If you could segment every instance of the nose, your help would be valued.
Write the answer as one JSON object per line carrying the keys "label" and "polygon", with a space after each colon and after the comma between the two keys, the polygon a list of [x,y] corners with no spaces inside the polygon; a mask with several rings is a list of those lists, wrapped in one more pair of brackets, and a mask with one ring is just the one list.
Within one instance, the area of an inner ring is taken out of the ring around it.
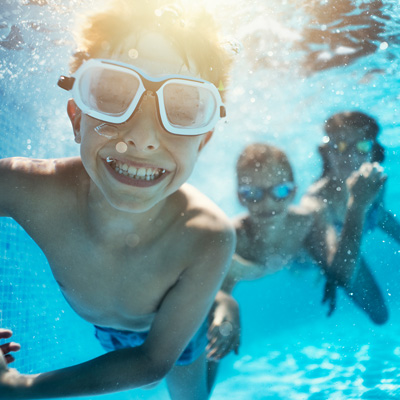
{"label": "nose", "polygon": [[124,124],[121,137],[124,142],[130,147],[134,147],[136,150],[145,152],[157,150],[160,145],[160,133],[161,135],[160,125],[158,121],[156,109],[156,100],[154,96],[149,96],[145,95],[140,104],[133,117]]}

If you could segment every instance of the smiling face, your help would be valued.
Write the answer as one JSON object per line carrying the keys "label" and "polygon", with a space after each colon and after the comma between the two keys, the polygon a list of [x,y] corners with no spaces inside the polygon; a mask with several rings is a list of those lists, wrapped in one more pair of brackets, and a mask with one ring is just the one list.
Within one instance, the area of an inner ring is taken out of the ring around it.
{"label": "smiling face", "polygon": [[[238,175],[238,194],[241,204],[245,206],[253,218],[260,219],[273,219],[279,216],[285,216],[289,206],[294,197],[295,191],[294,187],[290,189],[285,188],[287,183],[289,188],[292,181],[292,174],[288,167],[276,161],[271,161],[264,165],[256,168],[252,167],[239,168],[237,173]],[[254,189],[253,194],[257,189],[255,188],[264,189],[259,192],[264,191],[264,195],[259,199],[247,199],[241,193],[241,188],[245,188],[246,191]],[[279,199],[275,196],[273,190],[275,187],[275,191],[281,198]]]}
{"label": "smiling face", "polygon": [[[81,159],[88,174],[97,187],[112,206],[122,211],[141,212],[146,211],[176,191],[190,176],[200,151],[212,133],[195,136],[184,136],[174,135],[165,131],[158,119],[155,96],[145,95],[141,103],[140,108],[128,122],[110,127],[101,121],[83,114],[79,118],[79,112],[70,115],[75,131],[77,141],[81,143]],[[139,68],[152,77],[158,77],[168,74],[179,74],[191,77],[198,77],[197,71],[191,67],[189,71],[184,62],[172,45],[162,36],[156,33],[148,32],[142,34],[139,39],[133,36],[126,39],[112,54],[106,53],[99,55],[99,57],[128,63]],[[131,58],[134,53],[135,59]]]}

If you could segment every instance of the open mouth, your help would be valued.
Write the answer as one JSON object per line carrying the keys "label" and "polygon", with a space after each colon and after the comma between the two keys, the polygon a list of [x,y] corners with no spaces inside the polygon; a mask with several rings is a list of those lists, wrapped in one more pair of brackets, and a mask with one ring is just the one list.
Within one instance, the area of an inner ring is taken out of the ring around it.
{"label": "open mouth", "polygon": [[141,167],[137,167],[128,164],[122,161],[115,159],[111,157],[107,157],[106,162],[115,172],[123,176],[128,177],[135,180],[144,181],[154,181],[161,178],[166,172],[166,170],[159,168]]}

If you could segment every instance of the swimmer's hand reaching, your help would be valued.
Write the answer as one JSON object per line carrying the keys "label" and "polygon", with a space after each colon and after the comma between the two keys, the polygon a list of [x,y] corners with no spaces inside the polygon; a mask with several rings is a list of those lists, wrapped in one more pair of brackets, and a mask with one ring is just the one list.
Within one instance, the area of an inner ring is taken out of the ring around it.
{"label": "swimmer's hand reaching", "polygon": [[372,163],[363,163],[359,169],[351,174],[346,180],[346,184],[350,193],[349,204],[353,203],[359,207],[367,207],[372,204],[380,192],[387,179],[387,177],[382,166],[378,162]]}
{"label": "swimmer's hand reaching", "polygon": [[[20,345],[13,342],[7,342],[7,343],[0,345],[0,399],[3,400],[16,399],[21,398],[19,389],[29,386],[30,379],[25,375],[21,375],[17,370],[8,368],[8,364],[14,361],[14,356],[10,353],[20,350]],[[12,335],[12,331],[5,329],[0,329],[0,339],[9,339]]]}
{"label": "swimmer's hand reaching", "polygon": [[218,362],[233,350],[237,354],[238,354],[240,343],[240,324],[239,307],[235,299],[231,296],[222,291],[220,291],[217,296],[209,317],[210,323],[207,336],[209,343],[206,348],[207,354],[207,358],[212,361]]}
{"label": "swimmer's hand reaching", "polygon": [[[21,346],[17,343],[13,342],[7,342],[7,343],[0,345],[0,349],[3,356],[3,358],[6,364],[9,364],[16,360],[12,354],[12,352],[16,352],[20,350]],[[12,331],[7,329],[1,329],[0,327],[0,340],[3,339],[9,339],[12,335]]]}

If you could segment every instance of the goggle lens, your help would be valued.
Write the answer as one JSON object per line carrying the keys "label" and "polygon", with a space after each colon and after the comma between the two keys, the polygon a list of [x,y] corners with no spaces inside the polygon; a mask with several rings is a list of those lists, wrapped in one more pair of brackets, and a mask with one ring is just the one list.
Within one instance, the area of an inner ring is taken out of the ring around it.
{"label": "goggle lens", "polygon": [[122,71],[110,70],[99,67],[94,67],[85,71],[82,75],[79,81],[79,92],[82,102],[89,108],[102,114],[113,116],[119,116],[125,113],[137,94],[140,84],[140,78],[131,73],[126,73]]}
{"label": "goggle lens", "polygon": [[355,148],[359,153],[364,154],[368,154],[372,149],[374,144],[374,140],[363,140],[355,143],[348,143],[344,141],[340,141],[335,147],[340,153],[344,153],[350,149]]}
{"label": "goggle lens", "polygon": [[271,188],[271,195],[273,195],[277,200],[281,200],[285,199],[290,196],[290,195],[293,191],[294,187],[293,185],[288,183],[284,183],[284,184],[277,185]]}
{"label": "goggle lens", "polygon": [[262,188],[253,186],[240,186],[238,190],[239,196],[241,197],[243,201],[248,202],[254,202],[261,201],[265,196],[264,191]]}
{"label": "goggle lens", "polygon": [[365,141],[361,141],[357,142],[356,147],[359,152],[365,154],[370,153],[373,147],[373,141],[371,140],[363,140]]}
{"label": "goggle lens", "polygon": [[167,118],[170,124],[176,127],[188,128],[190,129],[197,128],[201,128],[208,125],[215,113],[217,106],[214,97],[210,91],[205,88],[190,85],[190,83],[167,83],[163,87],[163,101]]}
{"label": "goggle lens", "polygon": [[243,201],[248,202],[258,202],[263,200],[267,195],[276,201],[281,201],[286,199],[294,192],[295,186],[293,182],[287,182],[285,183],[279,184],[268,188],[264,188],[256,186],[245,185],[239,186],[238,191],[240,197]]}

